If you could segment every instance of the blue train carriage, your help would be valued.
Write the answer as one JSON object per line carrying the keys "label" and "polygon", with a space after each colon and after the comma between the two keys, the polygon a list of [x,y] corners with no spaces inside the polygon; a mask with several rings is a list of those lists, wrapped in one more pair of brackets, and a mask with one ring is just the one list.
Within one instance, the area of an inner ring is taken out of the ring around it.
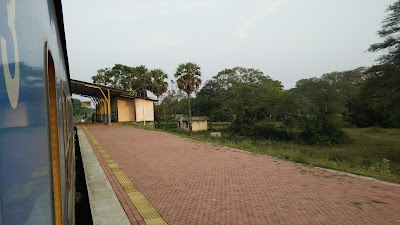
{"label": "blue train carriage", "polygon": [[0,114],[0,225],[45,224],[74,224],[75,170],[74,136],[72,116],[72,106],[69,79],[69,71],[62,12],[61,0],[0,0]]}

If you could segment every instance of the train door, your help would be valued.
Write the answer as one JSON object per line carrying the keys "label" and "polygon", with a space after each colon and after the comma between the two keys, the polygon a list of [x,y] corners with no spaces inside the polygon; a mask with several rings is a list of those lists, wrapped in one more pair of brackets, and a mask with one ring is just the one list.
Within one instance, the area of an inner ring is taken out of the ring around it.
{"label": "train door", "polygon": [[58,123],[57,100],[57,92],[56,83],[55,68],[53,58],[50,52],[48,50],[47,57],[47,74],[48,100],[49,122],[50,147],[51,151],[51,161],[53,184],[53,202],[54,224],[57,225],[62,225],[62,202],[61,183],[60,160],[60,156]]}

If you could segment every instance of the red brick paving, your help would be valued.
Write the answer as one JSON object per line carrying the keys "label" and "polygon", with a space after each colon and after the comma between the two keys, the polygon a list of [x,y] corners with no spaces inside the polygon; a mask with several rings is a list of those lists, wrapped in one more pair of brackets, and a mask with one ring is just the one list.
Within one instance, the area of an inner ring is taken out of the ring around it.
{"label": "red brick paving", "polygon": [[239,152],[205,143],[196,142],[165,133],[120,126],[86,125],[89,130],[158,211],[168,224],[299,224],[400,224],[400,187],[342,175],[281,160]]}
{"label": "red brick paving", "polygon": [[99,152],[98,152],[96,147],[91,139],[90,139],[87,134],[88,140],[98,160],[106,175],[124,210],[129,220],[132,225],[144,225],[146,224],[136,208],[131,201],[129,197],[118,180],[114,175],[110,168],[105,161]]}

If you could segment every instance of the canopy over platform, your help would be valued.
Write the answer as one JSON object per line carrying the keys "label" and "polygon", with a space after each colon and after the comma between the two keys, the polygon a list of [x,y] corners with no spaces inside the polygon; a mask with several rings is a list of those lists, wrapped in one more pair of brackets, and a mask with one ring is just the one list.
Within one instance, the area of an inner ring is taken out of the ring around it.
{"label": "canopy over platform", "polygon": [[70,79],[71,88],[71,92],[75,94],[78,94],[87,97],[101,97],[101,91],[105,92],[103,93],[108,93],[108,89],[110,92],[110,97],[116,97],[122,95],[120,94],[126,95],[130,95],[130,93],[124,90],[117,89],[105,86],[94,84],[76,80]]}
{"label": "canopy over platform", "polygon": [[111,124],[111,108],[110,104],[112,99],[119,97],[135,99],[140,99],[152,101],[157,101],[150,98],[137,96],[133,95],[128,91],[121,89],[114,88],[101,85],[94,84],[82,81],[70,79],[71,92],[85,97],[91,98],[95,103],[97,105],[103,104],[104,109],[107,109],[107,120],[108,124]]}

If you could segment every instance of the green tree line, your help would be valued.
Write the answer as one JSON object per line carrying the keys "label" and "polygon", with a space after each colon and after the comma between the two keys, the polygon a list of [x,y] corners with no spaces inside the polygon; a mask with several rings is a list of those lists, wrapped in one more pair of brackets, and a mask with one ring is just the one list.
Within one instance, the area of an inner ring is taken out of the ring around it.
{"label": "green tree line", "polygon": [[400,128],[400,22],[400,0],[387,8],[388,15],[383,21],[382,29],[378,31],[378,35],[384,39],[382,43],[372,44],[368,50],[372,52],[384,50],[384,54],[376,60],[380,63],[369,68],[362,67],[351,70],[330,72],[321,76],[297,81],[295,87],[288,90],[283,89],[281,82],[273,79],[258,69],[238,67],[223,69],[201,87],[201,67],[194,63],[179,64],[172,82],[172,88],[167,90],[168,85],[166,80],[168,76],[161,70],[149,70],[143,66],[133,67],[117,64],[112,68],[107,68],[99,70],[97,75],[92,78],[94,83],[113,86],[125,89],[139,96],[144,96],[145,89],[152,91],[160,101],[156,120],[171,121],[176,120],[176,115],[189,115],[208,116],[211,121],[225,121],[233,122],[229,130],[238,134],[262,138],[270,138],[284,140],[298,140],[308,143],[330,144],[341,143],[348,141],[347,135],[342,131],[342,127],[366,127],[370,126],[391,127]]}

